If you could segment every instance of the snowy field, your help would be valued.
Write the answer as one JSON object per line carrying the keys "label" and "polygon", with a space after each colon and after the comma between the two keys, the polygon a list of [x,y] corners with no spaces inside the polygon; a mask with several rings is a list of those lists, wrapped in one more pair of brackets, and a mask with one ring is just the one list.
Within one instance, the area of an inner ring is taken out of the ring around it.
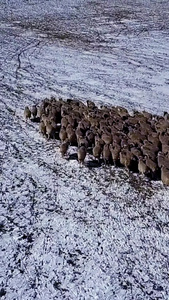
{"label": "snowy field", "polygon": [[[102,166],[98,168],[90,168],[87,163],[91,158],[87,157],[86,166],[80,167],[77,161],[62,159],[59,152],[59,141],[47,141],[39,134],[38,124],[32,122],[24,123],[23,110],[26,105],[38,104],[46,97],[52,96],[94,101],[97,105],[104,104],[125,106],[130,112],[134,109],[147,111],[159,114],[169,110],[169,1],[146,1],[76,0],[71,1],[45,0],[0,0],[0,9],[0,172],[0,299],[5,300],[30,300],[35,299],[44,300],[61,299],[74,300],[132,300],[169,300],[169,188],[164,187],[160,181],[151,182],[144,177],[110,166]],[[77,149],[70,149],[72,153]]]}

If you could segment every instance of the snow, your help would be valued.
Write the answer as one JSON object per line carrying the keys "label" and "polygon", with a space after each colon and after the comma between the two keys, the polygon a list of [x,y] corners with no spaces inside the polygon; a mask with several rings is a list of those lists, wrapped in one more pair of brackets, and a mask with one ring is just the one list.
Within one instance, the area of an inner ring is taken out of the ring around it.
{"label": "snow", "polygon": [[[0,87],[0,121],[2,127],[0,133],[1,177],[0,203],[1,207],[0,228],[1,235],[0,252],[1,272],[0,281],[5,294],[0,290],[1,300],[64,299],[120,299],[168,299],[169,294],[168,283],[168,257],[169,235],[168,231],[169,215],[168,205],[169,197],[169,189],[163,186],[161,182],[151,182],[146,178],[111,166],[92,168],[87,167],[87,157],[85,166],[81,167],[76,160],[61,159],[58,141],[46,141],[39,133],[38,124],[24,121],[23,110],[26,105],[38,104],[41,100],[52,95],[65,98],[70,97],[85,101],[89,99],[99,104],[122,105],[131,111],[135,109],[144,110],[160,114],[168,110],[169,100],[168,76],[169,62],[169,42],[167,24],[168,5],[165,1],[154,6],[137,0],[138,6],[133,8],[132,1],[122,2],[98,1],[98,7],[91,1],[67,1],[64,5],[57,1],[58,5],[54,6],[52,0],[45,2],[41,0],[42,8],[40,12],[40,2],[32,1],[22,2],[18,1],[2,2],[3,8],[1,12]],[[130,17],[124,16],[120,22],[115,22],[113,18],[115,11],[122,8],[131,11]],[[54,37],[58,27],[66,32],[68,24],[72,39],[63,40]],[[44,30],[44,14],[52,19],[50,34]],[[160,29],[164,21],[166,16],[166,29]],[[95,10],[101,7],[103,12],[98,15]],[[31,22],[36,24],[36,28],[28,27]],[[142,26],[146,27],[149,31],[142,31]],[[96,33],[99,29],[100,37],[96,38]],[[19,67],[18,55],[20,55],[21,66]],[[71,148],[69,153],[74,153],[76,149]],[[94,17],[89,19],[89,12]]]}

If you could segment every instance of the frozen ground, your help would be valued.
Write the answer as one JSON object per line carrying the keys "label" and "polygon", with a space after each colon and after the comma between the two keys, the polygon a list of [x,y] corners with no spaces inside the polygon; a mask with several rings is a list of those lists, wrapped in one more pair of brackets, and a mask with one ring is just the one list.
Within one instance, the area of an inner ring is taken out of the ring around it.
{"label": "frozen ground", "polygon": [[89,300],[93,299],[104,300],[144,300],[169,299],[169,189],[162,186],[161,182],[151,182],[135,174],[128,174],[123,170],[103,166],[99,168],[80,167],[76,160],[63,160],[60,156],[58,148],[59,143],[54,141],[47,142],[38,134],[38,125],[34,123],[25,124],[23,117],[23,106],[39,102],[46,96],[70,97],[84,100],[91,99],[98,104],[102,103],[122,105],[130,110],[135,109],[150,111],[161,114],[169,108],[169,1],[97,1],[71,1],[1,0],[0,9],[0,132],[1,177],[0,210],[1,255],[0,264],[0,299],[5,300],[59,299],[76,300]]}

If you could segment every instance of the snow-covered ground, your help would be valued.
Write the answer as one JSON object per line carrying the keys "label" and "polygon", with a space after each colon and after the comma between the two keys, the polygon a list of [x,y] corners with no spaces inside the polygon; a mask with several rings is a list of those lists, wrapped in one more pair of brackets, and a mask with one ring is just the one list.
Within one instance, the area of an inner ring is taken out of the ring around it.
{"label": "snow-covered ground", "polygon": [[[161,114],[169,109],[169,1],[130,1],[81,1],[38,1],[34,0],[22,1],[9,1],[1,0],[0,16],[0,122],[1,126],[0,139],[1,178],[0,183],[0,231],[1,235],[0,246],[0,280],[1,284],[0,295],[2,300],[60,299],[77,300],[83,299],[114,300],[169,299],[169,189],[164,187],[160,182],[150,182],[145,178],[110,166],[95,168],[90,168],[87,163],[91,157],[86,158],[86,166],[80,167],[76,160],[65,160],[60,157],[58,141],[45,141],[38,132],[38,124],[31,122],[26,124],[23,117],[24,106],[39,102],[44,98],[52,95],[65,98],[70,97],[85,101],[89,99],[99,104],[121,105],[131,110],[136,109]],[[70,149],[72,153],[77,149]]]}

